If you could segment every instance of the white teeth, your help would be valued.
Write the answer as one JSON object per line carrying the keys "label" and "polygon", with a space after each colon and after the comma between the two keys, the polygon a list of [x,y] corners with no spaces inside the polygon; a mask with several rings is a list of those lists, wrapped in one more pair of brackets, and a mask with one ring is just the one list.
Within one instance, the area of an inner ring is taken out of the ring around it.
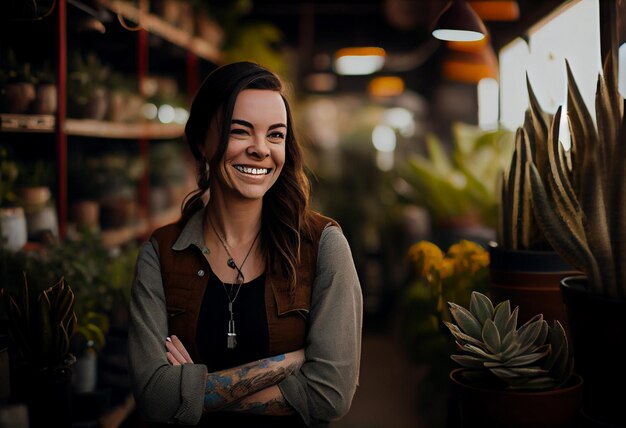
{"label": "white teeth", "polygon": [[235,166],[236,169],[243,173],[254,175],[264,175],[268,174],[269,170],[266,168],[252,168],[240,166]]}

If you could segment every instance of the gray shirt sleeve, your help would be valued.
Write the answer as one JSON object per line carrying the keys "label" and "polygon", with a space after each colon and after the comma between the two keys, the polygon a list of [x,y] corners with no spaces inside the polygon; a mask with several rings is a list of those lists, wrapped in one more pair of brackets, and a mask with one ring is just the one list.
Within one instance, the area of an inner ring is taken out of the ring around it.
{"label": "gray shirt sleeve", "polygon": [[196,424],[202,415],[207,367],[201,364],[187,364],[179,366],[171,366],[167,360],[164,342],[168,333],[167,314],[164,291],[157,252],[156,243],[146,242],[138,255],[136,276],[131,293],[129,329],[129,367],[131,383],[138,408],[145,419],[155,422],[173,422],[181,424]]}
{"label": "gray shirt sleeve", "polygon": [[278,385],[285,399],[301,416],[307,425],[313,427],[327,426],[329,422],[345,415],[349,409],[358,383],[361,347],[362,311],[362,292],[348,243],[341,231],[332,225],[323,231],[319,245],[317,263],[317,273],[312,293],[309,327],[305,351],[305,361],[300,370],[286,378]]}

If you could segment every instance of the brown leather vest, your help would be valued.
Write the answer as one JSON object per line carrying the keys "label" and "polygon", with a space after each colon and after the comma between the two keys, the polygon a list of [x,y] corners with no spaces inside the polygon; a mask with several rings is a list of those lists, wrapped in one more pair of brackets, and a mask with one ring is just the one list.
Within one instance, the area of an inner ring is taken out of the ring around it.
{"label": "brown leather vest", "polygon": [[[176,223],[159,228],[152,234],[158,243],[161,272],[167,305],[169,334],[178,336],[185,345],[193,361],[200,361],[198,350],[196,344],[196,328],[205,290],[208,283],[210,266],[200,250],[194,244],[181,251],[171,250],[173,245],[183,229],[183,225]],[[276,355],[296,350],[305,346],[306,324],[310,307],[311,291],[315,277],[318,245],[323,230],[328,223],[338,226],[333,219],[315,213],[314,218],[314,235],[312,240],[302,239],[300,261],[297,268],[297,282],[294,296],[290,296],[288,279],[273,270],[266,275],[265,298],[266,314],[268,325],[270,355]]]}

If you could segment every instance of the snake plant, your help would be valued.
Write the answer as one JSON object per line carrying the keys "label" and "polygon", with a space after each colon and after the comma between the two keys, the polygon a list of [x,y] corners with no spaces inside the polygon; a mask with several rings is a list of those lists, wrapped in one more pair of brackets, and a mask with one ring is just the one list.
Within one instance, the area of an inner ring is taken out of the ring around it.
{"label": "snake plant", "polygon": [[489,298],[481,293],[474,291],[471,296],[469,310],[449,301],[448,303],[452,318],[456,323],[444,322],[454,337],[461,354],[454,354],[450,357],[461,366],[472,369],[465,378],[484,385],[495,378],[499,379],[506,389],[519,390],[543,390],[556,388],[565,384],[572,374],[573,366],[573,359],[563,327],[556,319],[551,327],[539,313],[517,329],[518,307],[511,311],[510,300],[502,301],[495,307]]}
{"label": "snake plant", "polygon": [[538,225],[533,212],[533,207],[531,198],[530,177],[526,165],[530,160],[537,165],[541,176],[546,175],[548,152],[548,139],[549,125],[553,116],[541,110],[538,100],[527,76],[526,81],[529,98],[529,107],[526,111],[523,125],[517,131],[515,137],[515,146],[509,168],[502,172],[499,183],[500,199],[500,209],[498,227],[498,241],[503,248],[515,250],[532,250],[539,251],[552,249]]}
{"label": "snake plant", "polygon": [[76,316],[74,312],[74,293],[62,277],[55,285],[38,292],[29,285],[25,273],[21,293],[13,293],[4,288],[0,290],[0,298],[4,306],[5,311],[8,316],[10,334],[17,348],[28,365],[34,368],[43,369],[53,369],[70,365],[74,358],[70,351],[70,341],[76,322]]}
{"label": "snake plant", "polygon": [[[626,298],[626,265],[623,261],[626,254],[626,145],[626,125],[624,121],[624,100],[619,93],[614,63],[611,54],[604,61],[603,74],[598,76],[596,92],[596,124],[585,105],[568,63],[566,62],[568,80],[567,113],[571,137],[571,149],[566,152],[558,139],[562,108],[558,109],[552,121],[547,141],[547,160],[537,161],[526,158],[526,168],[530,177],[531,191],[535,217],[542,231],[554,250],[572,265],[585,274],[591,291],[615,298]],[[529,143],[525,138],[526,151],[530,150]]]}

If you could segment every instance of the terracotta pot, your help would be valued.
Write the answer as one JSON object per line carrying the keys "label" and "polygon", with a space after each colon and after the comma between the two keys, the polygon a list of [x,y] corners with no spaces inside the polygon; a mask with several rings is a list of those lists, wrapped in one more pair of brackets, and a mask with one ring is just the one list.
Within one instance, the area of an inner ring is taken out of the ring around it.
{"label": "terracotta pot", "polygon": [[33,114],[46,114],[50,115],[56,113],[57,107],[57,85],[50,83],[45,84],[38,84],[36,87],[36,95],[32,106]]}
{"label": "terracotta pot", "polygon": [[458,368],[451,371],[449,377],[452,388],[451,427],[470,428],[480,427],[485,428],[493,427],[522,428],[570,428],[575,427],[580,418],[580,410],[583,394],[583,378],[575,373],[565,387],[547,391],[514,391],[498,390],[475,387],[466,383],[462,375],[464,368]]}
{"label": "terracotta pot", "polygon": [[15,114],[23,114],[28,112],[32,102],[35,98],[35,87],[33,83],[25,82],[18,82],[14,83],[9,83],[5,85],[4,90],[2,107],[4,112]]}
{"label": "terracotta pot", "polygon": [[83,201],[78,201],[72,204],[71,217],[78,227],[85,227],[94,230],[99,228],[100,205],[97,201],[85,200]]}
{"label": "terracotta pot", "polygon": [[88,119],[101,120],[105,118],[108,110],[109,98],[107,89],[103,87],[99,87],[94,89],[92,94],[89,96],[87,104],[84,106],[81,117]]}
{"label": "terracotta pot", "polygon": [[583,276],[575,276],[562,279],[561,285],[573,344],[575,369],[585,380],[585,391],[583,405],[583,412],[588,419],[596,421],[597,426],[626,427],[626,414],[623,407],[626,402],[626,372],[623,367],[624,357],[626,353],[626,300],[613,299],[587,291],[587,278]]}
{"label": "terracotta pot", "polygon": [[18,195],[20,203],[24,208],[26,212],[38,211],[48,204],[51,198],[51,191],[49,187],[45,186],[28,186],[26,187],[22,187],[18,189]]}
{"label": "terracotta pot", "polygon": [[490,258],[488,291],[494,303],[509,300],[512,307],[519,306],[518,319],[520,323],[525,322],[537,314],[543,314],[545,320],[550,323],[554,320],[559,320],[567,332],[567,318],[560,288],[561,279],[578,273],[574,268],[563,260],[556,252],[548,251],[507,250],[500,247],[495,243],[489,243]]}

